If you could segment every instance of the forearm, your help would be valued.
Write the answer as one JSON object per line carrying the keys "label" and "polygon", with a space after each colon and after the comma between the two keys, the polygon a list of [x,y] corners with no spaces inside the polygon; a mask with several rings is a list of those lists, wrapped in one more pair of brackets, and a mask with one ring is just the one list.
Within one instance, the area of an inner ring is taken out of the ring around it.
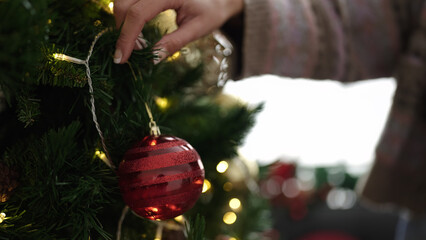
{"label": "forearm", "polygon": [[403,33],[401,29],[408,24],[401,22],[401,13],[397,13],[395,9],[395,1],[407,6],[409,2],[395,0],[372,0],[363,2],[344,0],[273,0],[269,1],[257,0],[245,0],[244,21],[244,35],[242,43],[242,77],[264,74],[274,74],[296,78],[333,79],[341,81],[350,81],[391,76],[400,53],[404,45]]}

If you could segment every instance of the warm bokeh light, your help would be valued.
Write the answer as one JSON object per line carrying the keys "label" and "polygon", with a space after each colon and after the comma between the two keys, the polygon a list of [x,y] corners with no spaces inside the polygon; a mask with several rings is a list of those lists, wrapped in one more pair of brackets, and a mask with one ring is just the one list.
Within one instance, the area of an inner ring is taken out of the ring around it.
{"label": "warm bokeh light", "polygon": [[0,215],[0,223],[2,223],[6,217],[6,214],[3,212],[1,212]]}
{"label": "warm bokeh light", "polygon": [[224,214],[223,218],[223,222],[226,224],[230,225],[235,223],[237,219],[237,215],[233,212],[228,212]]}
{"label": "warm bokeh light", "polygon": [[229,201],[229,205],[231,209],[235,210],[240,208],[241,206],[241,201],[237,198],[233,198]]}
{"label": "warm bokeh light", "polygon": [[175,60],[179,58],[181,54],[180,51],[178,51],[176,52],[167,58],[167,61],[171,61]]}
{"label": "warm bokeh light", "polygon": [[114,3],[112,2],[111,1],[108,5],[108,7],[111,12],[112,13],[113,13],[114,7]]}
{"label": "warm bokeh light", "polygon": [[230,182],[226,182],[223,186],[224,191],[227,191],[228,192],[232,190],[233,186],[234,185]]}
{"label": "warm bokeh light", "polygon": [[202,192],[203,193],[207,192],[211,187],[211,185],[210,181],[209,181],[206,179],[204,179],[203,187]]}
{"label": "warm bokeh light", "polygon": [[162,110],[164,110],[168,108],[170,104],[169,103],[168,99],[166,98],[157,97],[156,99],[155,97],[155,101],[158,107]]}
{"label": "warm bokeh light", "polygon": [[216,167],[216,169],[219,173],[223,173],[227,170],[229,166],[228,162],[224,161],[222,161],[218,163]]}
{"label": "warm bokeh light", "polygon": [[180,223],[183,223],[184,221],[184,217],[181,215],[180,215],[176,217],[175,216],[174,220]]}

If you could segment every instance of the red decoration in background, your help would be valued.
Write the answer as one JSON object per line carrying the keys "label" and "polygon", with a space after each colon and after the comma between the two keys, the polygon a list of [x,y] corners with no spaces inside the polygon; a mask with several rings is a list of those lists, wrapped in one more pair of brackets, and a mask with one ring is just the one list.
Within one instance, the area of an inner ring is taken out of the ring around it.
{"label": "red decoration in background", "polygon": [[199,155],[196,151],[189,143],[182,139],[173,136],[161,135],[159,136],[147,136],[126,152],[119,166],[118,171],[120,189],[125,202],[136,214],[149,219],[169,219],[182,214],[193,207],[200,195],[202,190],[205,175],[204,168]]}
{"label": "red decoration in background", "polygon": [[269,176],[278,176],[284,179],[285,180],[294,177],[296,172],[296,167],[294,163],[279,162],[275,162],[270,168],[270,171]]}
{"label": "red decoration in background", "polygon": [[[289,209],[290,217],[294,220],[301,220],[307,215],[308,211],[307,206],[307,202],[309,197],[309,193],[302,192],[294,181],[296,176],[296,165],[293,163],[281,162],[277,162],[270,166],[268,177],[264,183],[266,186],[266,193],[268,196],[272,205],[275,206],[283,206]],[[291,193],[296,193],[296,195],[288,196],[283,192],[283,187],[286,182],[291,189]],[[275,192],[272,193],[267,191],[268,189],[268,184],[275,186]]]}

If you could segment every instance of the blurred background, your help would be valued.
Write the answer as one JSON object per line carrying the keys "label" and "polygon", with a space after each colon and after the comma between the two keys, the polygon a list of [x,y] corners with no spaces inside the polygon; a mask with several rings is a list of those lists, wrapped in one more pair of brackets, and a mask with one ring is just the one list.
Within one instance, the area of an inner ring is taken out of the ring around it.
{"label": "blurred background", "polygon": [[252,105],[263,103],[265,108],[257,115],[255,125],[248,134],[239,150],[239,154],[268,172],[260,178],[260,196],[269,200],[273,220],[272,229],[268,237],[274,239],[393,239],[397,218],[394,213],[367,207],[361,204],[356,189],[362,179],[368,172],[374,158],[374,150],[386,121],[396,86],[394,78],[378,79],[347,84],[331,81],[315,81],[307,79],[291,79],[268,75],[236,81],[229,81],[224,88],[224,93],[234,96],[241,101]]}

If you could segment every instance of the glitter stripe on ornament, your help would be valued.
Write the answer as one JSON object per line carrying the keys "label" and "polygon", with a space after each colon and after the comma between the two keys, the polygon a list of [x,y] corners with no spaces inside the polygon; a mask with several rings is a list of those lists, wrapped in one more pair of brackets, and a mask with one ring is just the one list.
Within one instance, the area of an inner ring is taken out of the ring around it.
{"label": "glitter stripe on ornament", "polygon": [[[155,198],[146,199],[142,202],[140,201],[136,202],[132,205],[128,205],[133,209],[134,208],[144,208],[152,206],[154,206],[158,208],[167,207],[167,204],[171,204],[169,203],[172,202],[176,205],[179,206],[182,202],[182,204],[187,202],[189,197],[199,193],[199,190],[201,193],[201,189],[194,189],[194,190],[187,192],[174,194],[172,195],[168,195]],[[189,208],[191,207],[193,206],[189,206]]]}
{"label": "glitter stripe on ornament", "polygon": [[162,176],[170,174],[171,175],[187,172],[188,172],[200,169],[204,169],[203,165],[201,161],[197,161],[186,164],[178,165],[164,168],[144,171],[141,171],[135,172],[120,176],[121,180],[127,184],[125,185],[133,185],[133,184],[152,180],[156,178],[161,175]]}
{"label": "glitter stripe on ornament", "polygon": [[[128,194],[129,199],[136,200],[161,196],[165,194],[175,194],[175,192],[180,192],[189,191],[194,188],[202,187],[203,183],[204,182],[199,180],[204,178],[204,169],[201,168],[200,175],[193,177],[181,179],[173,180],[168,182],[160,183],[152,185],[139,186],[131,188],[125,187],[128,185],[120,183],[120,189],[123,194]],[[127,181],[123,181],[123,183]]]}
{"label": "glitter stripe on ornament", "polygon": [[[144,186],[131,189],[128,191],[122,191],[123,195],[127,196],[129,200],[137,201],[138,200],[144,200],[152,198],[161,197],[161,196],[178,194],[179,193],[192,191],[193,189],[197,189],[202,188],[202,183],[198,183],[200,178],[204,178],[204,175],[200,176],[173,181],[168,182],[166,183],[162,183],[150,186]],[[188,184],[192,182],[194,184]]]}
{"label": "glitter stripe on ornament", "polygon": [[184,164],[200,160],[200,157],[196,151],[182,151],[180,152],[176,152],[143,158],[127,161],[121,163],[122,167],[121,173],[130,173],[140,171],[152,170],[155,169]]}
{"label": "glitter stripe on ornament", "polygon": [[[153,150],[152,151],[148,149],[143,151],[139,151],[127,152],[124,158],[125,162],[128,159],[132,160],[140,158],[154,156],[169,153],[184,151],[187,151],[193,149],[191,145],[187,144],[188,145],[181,145],[172,147]],[[135,150],[139,150],[142,148],[135,148]]]}
{"label": "glitter stripe on ornament", "polygon": [[[185,179],[194,177],[199,176],[204,173],[204,169],[197,169],[199,170],[168,176],[161,176],[161,175],[155,179],[149,180],[138,178],[136,180],[133,184],[129,184],[125,186],[122,186],[123,191],[127,191],[132,190],[149,185],[155,185],[165,183],[172,181]],[[139,181],[141,182],[136,182]]]}
{"label": "glitter stripe on ornament", "polygon": [[[137,144],[133,147],[127,151],[125,156],[128,154],[132,154],[142,152],[154,151],[156,150],[174,147],[175,146],[187,145],[188,144],[185,140],[175,137],[168,136],[164,138],[166,139],[150,139],[146,141],[149,141],[147,146],[145,146],[145,144],[141,145],[142,143]],[[164,142],[164,140],[169,140],[168,142]],[[193,149],[191,145],[189,149]],[[141,141],[144,142],[144,140]]]}
{"label": "glitter stripe on ornament", "polygon": [[201,161],[197,161],[186,164],[178,165],[164,168],[151,170],[134,172],[124,175],[119,176],[124,183],[125,181],[127,185],[133,184],[139,182],[149,181],[156,178],[160,175],[165,175],[165,173],[176,174],[193,171],[199,169],[204,169],[203,165]]}

